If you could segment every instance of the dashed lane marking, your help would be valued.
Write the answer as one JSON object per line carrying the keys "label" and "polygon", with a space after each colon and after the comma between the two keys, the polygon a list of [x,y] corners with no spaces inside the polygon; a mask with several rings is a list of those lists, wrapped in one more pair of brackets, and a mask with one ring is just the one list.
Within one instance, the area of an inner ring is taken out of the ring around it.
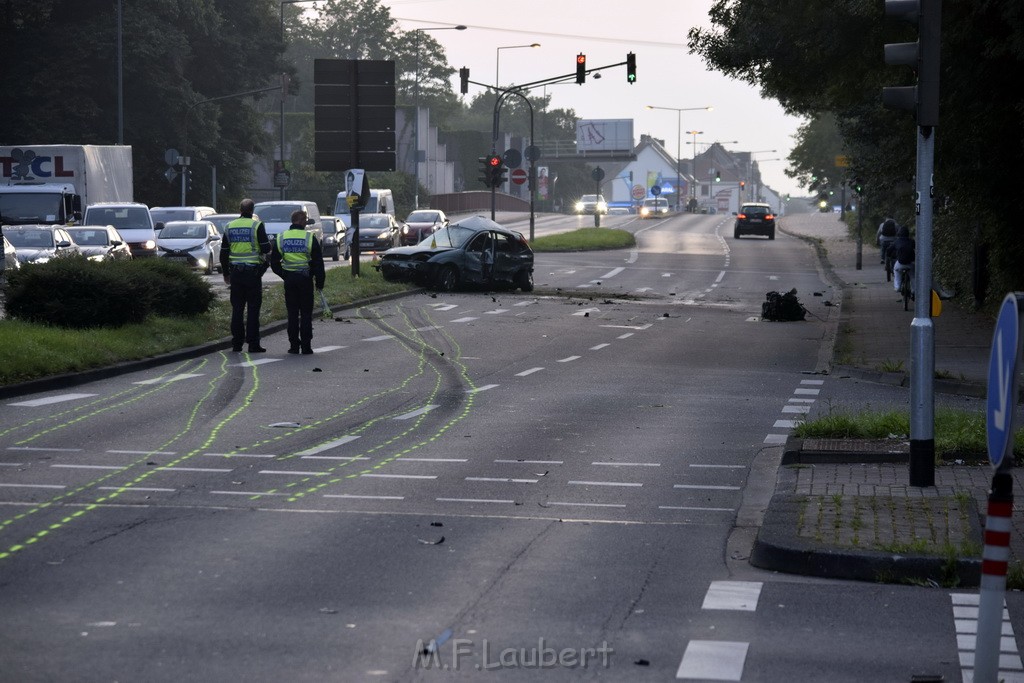
{"label": "dashed lane marking", "polygon": [[242,363],[234,364],[230,367],[254,367],[265,364],[279,362],[283,359],[277,358],[263,358],[265,359],[253,360],[247,361]]}
{"label": "dashed lane marking", "polygon": [[481,477],[464,477],[465,481],[483,482],[502,483],[537,483],[539,479],[525,479],[503,478]]}
{"label": "dashed lane marking", "polygon": [[380,335],[372,337],[365,338],[361,341],[368,342],[376,342],[388,340],[395,339],[394,335]]}
{"label": "dashed lane marking", "polygon": [[[146,492],[167,493],[174,492],[178,489],[173,488],[153,487],[131,487],[126,491],[135,492]],[[99,490],[118,491],[122,490],[124,487],[108,486],[104,486],[102,487],[98,487]]]}
{"label": "dashed lane marking", "polygon": [[804,379],[800,381],[800,385],[821,386],[824,384],[824,380],[814,379]]}
{"label": "dashed lane marking", "polygon": [[[408,420],[425,414],[440,406],[436,404],[428,404],[416,410],[394,417],[393,420]],[[357,436],[352,438],[358,438]]]}
{"label": "dashed lane marking", "polygon": [[520,377],[524,377],[537,372],[544,370],[546,368],[540,367],[534,367],[516,374],[515,376]]}
{"label": "dashed lane marking", "polygon": [[108,450],[105,452],[112,454],[144,455],[153,455],[172,456],[176,454],[175,452],[140,450]]}
{"label": "dashed lane marking", "polygon": [[585,507],[614,508],[625,508],[626,504],[595,503],[559,502],[561,501],[549,501],[544,504],[548,506],[562,506]]}
{"label": "dashed lane marking", "polygon": [[569,485],[598,486],[621,487],[642,487],[643,483],[631,482],[621,482],[581,481],[573,480],[568,482]]}
{"label": "dashed lane marking", "polygon": [[552,460],[528,460],[506,459],[495,459],[494,463],[519,464],[531,464],[554,465],[561,465],[565,462],[560,460],[556,461]]}
{"label": "dashed lane marking", "polygon": [[315,455],[339,446],[356,440],[361,437],[357,435],[349,435],[333,440],[332,440],[311,448],[296,453],[296,455],[300,457],[304,456]]}
{"label": "dashed lane marking", "polygon": [[749,643],[743,642],[700,640],[690,640],[687,646],[676,674],[677,679],[707,679],[721,681],[741,681]]}
{"label": "dashed lane marking", "polygon": [[684,506],[658,506],[658,509],[665,510],[692,511],[728,512],[735,512],[735,508],[716,507]]}
{"label": "dashed lane marking", "polygon": [[162,471],[187,472],[212,473],[227,473],[232,471],[231,469],[223,468],[209,468],[191,467],[169,466],[162,466],[155,469]]}
{"label": "dashed lane marking", "polygon": [[187,373],[189,374],[180,374],[133,382],[136,385],[152,385],[164,383],[168,383],[203,376],[202,374]]}
{"label": "dashed lane marking", "polygon": [[320,347],[313,349],[314,353],[324,353],[332,351],[339,350],[347,348],[346,346],[338,345],[330,345],[326,346]]}
{"label": "dashed lane marking", "polygon": [[376,500],[404,500],[404,496],[380,496],[366,495],[344,494],[324,494],[323,497],[326,498],[359,499]]}
{"label": "dashed lane marking", "polygon": [[369,457],[361,456],[336,456],[314,455],[299,456],[302,458],[300,459],[325,460],[354,461],[362,461],[369,460]]}
{"label": "dashed lane marking", "polygon": [[589,348],[589,350],[593,351],[600,350],[607,347],[611,345],[610,343],[602,343]]}
{"label": "dashed lane marking", "polygon": [[466,389],[466,393],[472,394],[481,392],[500,386],[497,384],[489,384],[485,385],[467,390]]}
{"label": "dashed lane marking", "polygon": [[447,463],[457,463],[468,462],[468,459],[460,458],[430,458],[426,457],[422,458],[414,457],[400,457],[393,462],[424,462]]}
{"label": "dashed lane marking", "polygon": [[724,469],[746,469],[747,465],[725,464],[689,464],[688,466],[694,468]]}
{"label": "dashed lane marking", "polygon": [[798,388],[793,392],[798,395],[811,395],[816,396],[820,394],[821,389]]}
{"label": "dashed lane marking", "polygon": [[9,488],[29,488],[52,489],[64,489],[68,488],[64,485],[34,484],[0,483],[0,487]]}
{"label": "dashed lane marking", "polygon": [[790,429],[794,428],[803,423],[803,420],[776,420],[774,424],[773,423],[773,428],[781,428]]}
{"label": "dashed lane marking", "polygon": [[662,463],[642,463],[620,462],[592,462],[591,466],[601,466],[624,467],[660,467]]}
{"label": "dashed lane marking", "polygon": [[452,323],[466,323],[474,321],[478,319],[478,317],[468,316],[459,318],[449,321]]}
{"label": "dashed lane marking", "polygon": [[680,484],[675,484],[672,488],[691,490],[727,490],[731,491],[736,490],[741,490],[741,487],[737,486],[721,485],[702,485]]}
{"label": "dashed lane marking", "polygon": [[88,398],[98,395],[89,393],[72,393],[53,396],[8,404],[9,406],[28,407],[36,407],[74,400],[79,400],[84,398]]}
{"label": "dashed lane marking", "polygon": [[616,339],[621,340],[626,339],[632,336],[633,336],[634,333],[630,332],[631,333],[625,333],[616,337]]}
{"label": "dashed lane marking", "polygon": [[372,478],[399,479],[407,479],[430,480],[437,479],[437,475],[415,475],[393,474],[365,473],[360,475],[361,477]]}
{"label": "dashed lane marking", "polygon": [[234,491],[212,490],[209,494],[216,495],[233,495],[256,496],[284,496],[291,495],[288,493],[268,492]]}
{"label": "dashed lane marking", "polygon": [[784,434],[768,434],[764,439],[763,443],[769,445],[778,445],[785,444],[788,439],[788,435]]}
{"label": "dashed lane marking", "polygon": [[324,476],[328,474],[328,472],[318,471],[292,471],[270,470],[260,470],[258,474],[273,475],[298,476]]}
{"label": "dashed lane marking", "polygon": [[763,585],[763,582],[735,581],[712,581],[706,594],[701,609],[716,610],[755,611]]}
{"label": "dashed lane marking", "polygon": [[277,456],[273,454],[236,453],[204,453],[203,457],[237,458],[246,458],[269,459],[276,458]]}
{"label": "dashed lane marking", "polygon": [[574,356],[570,356],[562,359],[557,360],[556,362],[563,363],[571,362],[573,361],[581,358],[581,356],[575,355]]}
{"label": "dashed lane marking", "polygon": [[51,464],[50,467],[53,468],[80,469],[107,470],[118,470],[123,469],[127,466],[116,465],[112,466],[102,465],[76,464]]}
{"label": "dashed lane marking", "polygon": [[486,315],[496,315],[508,312],[509,309],[503,309],[499,308],[499,309],[490,310],[483,313]]}
{"label": "dashed lane marking", "polygon": [[84,449],[76,448],[55,448],[37,447],[15,446],[9,446],[6,450],[19,451],[53,452],[80,452]]}
{"label": "dashed lane marking", "polygon": [[496,504],[514,504],[515,500],[503,499],[480,499],[458,498],[435,498],[436,501],[441,502],[452,502],[473,503]]}
{"label": "dashed lane marking", "polygon": [[805,405],[787,405],[782,408],[782,413],[797,414],[806,414],[810,412],[810,407]]}

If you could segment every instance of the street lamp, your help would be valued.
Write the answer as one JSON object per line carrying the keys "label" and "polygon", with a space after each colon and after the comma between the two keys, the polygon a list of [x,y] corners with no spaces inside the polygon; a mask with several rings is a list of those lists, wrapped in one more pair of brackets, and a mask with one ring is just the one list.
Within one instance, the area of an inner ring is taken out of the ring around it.
{"label": "street lamp", "polygon": [[[751,161],[750,165],[748,167],[748,176],[747,183],[752,184],[753,178],[753,163],[755,162],[754,157],[756,154],[767,153],[776,153],[778,150],[772,149],[770,150],[762,150],[749,152]],[[751,201],[756,200],[759,194],[759,190],[755,192],[752,185],[751,186]],[[767,161],[766,159],[761,161]]]}
{"label": "street lamp", "polygon": [[539,43],[534,43],[530,44],[503,46],[496,47],[496,65],[495,88],[500,86],[499,76],[500,54],[500,50],[504,49],[527,48],[537,48],[541,46]]}
{"label": "street lamp", "polygon": [[692,164],[692,175],[695,182],[691,188],[691,194],[693,201],[692,203],[695,208],[696,204],[696,181],[697,177],[696,166],[697,146],[696,139],[697,135],[703,134],[703,131],[692,130],[690,131],[686,131],[687,134],[691,134],[693,137],[692,145],[693,143],[692,155],[693,159]]}
{"label": "street lamp", "polygon": [[647,109],[656,110],[654,109],[674,111],[677,111],[677,153],[676,157],[677,179],[675,195],[676,195],[676,211],[679,212],[679,190],[681,183],[680,163],[679,159],[680,155],[681,135],[682,135],[681,126],[681,112],[688,111],[704,110],[709,111],[713,110],[713,106],[689,108],[677,108],[646,105]]}
{"label": "street lamp", "polygon": [[419,120],[419,72],[420,54],[419,45],[421,32],[439,30],[457,30],[461,31],[466,29],[466,25],[458,25],[454,26],[424,27],[414,29],[415,37],[415,70],[414,93],[414,116],[415,120],[414,131],[414,210],[419,208],[420,151],[419,146],[420,131]]}

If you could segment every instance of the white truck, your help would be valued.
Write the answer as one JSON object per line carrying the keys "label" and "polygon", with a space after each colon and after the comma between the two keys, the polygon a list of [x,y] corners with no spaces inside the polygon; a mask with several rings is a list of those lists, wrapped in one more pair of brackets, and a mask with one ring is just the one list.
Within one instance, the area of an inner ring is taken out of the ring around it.
{"label": "white truck", "polygon": [[130,146],[110,145],[22,145],[18,146],[0,146],[0,225],[51,224],[65,225],[81,220],[83,208],[89,204],[100,202],[131,202],[133,197],[132,150]]}

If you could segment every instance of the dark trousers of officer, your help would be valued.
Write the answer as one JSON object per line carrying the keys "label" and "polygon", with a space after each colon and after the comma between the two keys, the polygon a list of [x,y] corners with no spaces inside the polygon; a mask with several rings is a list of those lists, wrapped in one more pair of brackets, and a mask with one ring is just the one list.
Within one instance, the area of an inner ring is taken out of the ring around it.
{"label": "dark trousers of officer", "polygon": [[288,317],[287,332],[289,341],[292,346],[310,347],[313,334],[312,329],[312,320],[314,301],[314,287],[313,280],[308,271],[286,271],[284,279],[284,291]]}
{"label": "dark trousers of officer", "polygon": [[233,346],[238,349],[245,342],[251,345],[258,345],[260,341],[260,310],[262,302],[262,279],[259,267],[244,267],[232,266],[230,276],[230,300],[232,307],[231,330]]}

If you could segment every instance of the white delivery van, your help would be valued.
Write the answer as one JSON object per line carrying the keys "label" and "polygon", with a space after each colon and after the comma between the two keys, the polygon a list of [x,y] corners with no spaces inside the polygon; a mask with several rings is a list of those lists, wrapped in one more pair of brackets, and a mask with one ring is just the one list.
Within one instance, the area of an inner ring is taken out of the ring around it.
{"label": "white delivery van", "polygon": [[[395,216],[395,208],[393,195],[391,189],[370,189],[370,197],[366,206],[360,210],[360,214],[383,213]],[[340,218],[346,227],[351,227],[351,217],[346,195],[344,191],[338,193],[334,211],[334,215]]]}

